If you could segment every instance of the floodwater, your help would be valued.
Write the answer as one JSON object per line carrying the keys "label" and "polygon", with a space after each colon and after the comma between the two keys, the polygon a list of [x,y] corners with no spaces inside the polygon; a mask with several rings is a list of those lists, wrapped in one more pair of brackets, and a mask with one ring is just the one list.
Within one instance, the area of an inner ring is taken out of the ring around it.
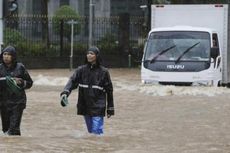
{"label": "floodwater", "polygon": [[21,127],[22,136],[5,136],[0,133],[0,153],[80,153],[230,153],[230,89],[222,87],[218,88],[210,87],[185,87],[146,85],[140,83],[140,69],[109,69],[114,86],[115,115],[109,119],[105,118],[105,134],[102,136],[96,136],[88,134],[82,116],[77,116],[76,112],[77,90],[73,91],[69,98],[70,103],[66,108],[61,107],[60,102],[59,95],[72,72],[67,69],[52,69],[48,70],[31,70],[29,71],[34,81],[34,86],[27,91],[28,102],[23,117]]}

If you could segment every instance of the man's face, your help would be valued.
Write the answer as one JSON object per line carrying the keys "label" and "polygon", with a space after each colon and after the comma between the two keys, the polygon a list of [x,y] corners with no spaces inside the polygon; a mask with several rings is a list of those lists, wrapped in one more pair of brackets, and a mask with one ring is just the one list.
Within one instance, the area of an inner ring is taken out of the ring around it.
{"label": "man's face", "polygon": [[11,64],[13,60],[13,59],[12,55],[8,52],[4,52],[3,55],[3,62],[6,64]]}
{"label": "man's face", "polygon": [[96,54],[94,52],[90,51],[88,51],[87,54],[87,61],[92,64],[95,64],[96,62]]}

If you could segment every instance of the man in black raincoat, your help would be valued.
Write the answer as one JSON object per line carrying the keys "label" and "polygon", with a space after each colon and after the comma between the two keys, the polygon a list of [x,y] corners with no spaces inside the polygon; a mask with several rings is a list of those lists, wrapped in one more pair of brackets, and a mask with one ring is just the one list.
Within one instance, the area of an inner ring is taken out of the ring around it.
{"label": "man in black raincoat", "polygon": [[[23,112],[26,106],[26,98],[25,89],[31,88],[33,82],[29,74],[22,63],[17,62],[16,57],[16,51],[14,47],[12,46],[7,46],[2,52],[0,56],[2,61],[0,65],[0,109],[2,124],[2,131],[7,135],[21,135],[20,129],[20,125]],[[14,85],[7,84],[7,77],[9,80],[9,77],[11,82],[15,83],[15,85],[13,84]]]}
{"label": "man in black raincoat", "polygon": [[88,49],[85,62],[85,65],[79,66],[70,78],[64,89],[64,90],[61,94],[61,102],[62,106],[66,106],[67,97],[68,97],[73,89],[79,88],[77,108],[77,115],[83,115],[87,126],[88,132],[98,135],[103,134],[104,115],[107,115],[108,119],[112,115],[114,115],[113,91],[113,88],[109,73],[107,69],[101,65],[101,61],[100,52],[97,47],[92,47]]}

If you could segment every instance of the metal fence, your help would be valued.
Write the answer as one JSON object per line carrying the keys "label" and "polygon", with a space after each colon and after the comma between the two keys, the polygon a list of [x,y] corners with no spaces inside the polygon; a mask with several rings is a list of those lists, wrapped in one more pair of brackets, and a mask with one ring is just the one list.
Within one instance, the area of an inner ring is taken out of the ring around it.
{"label": "metal fence", "polygon": [[[17,49],[20,57],[56,57],[68,57],[70,54],[71,40],[71,26],[68,22],[68,20],[57,20],[51,17],[43,16],[28,15],[26,16],[15,16],[8,18],[4,20],[4,46],[10,44],[14,45]],[[122,15],[108,18],[94,18],[93,23],[93,36],[92,43],[100,48],[103,55],[120,56],[125,56],[130,53],[135,54],[138,56],[143,48],[144,39],[147,35],[144,25],[144,21],[143,17]],[[74,26],[74,33],[73,46],[74,56],[83,55],[88,47],[89,37],[89,21],[88,17],[81,17],[75,20],[78,22]],[[133,58],[135,62],[138,57],[137,57]]]}

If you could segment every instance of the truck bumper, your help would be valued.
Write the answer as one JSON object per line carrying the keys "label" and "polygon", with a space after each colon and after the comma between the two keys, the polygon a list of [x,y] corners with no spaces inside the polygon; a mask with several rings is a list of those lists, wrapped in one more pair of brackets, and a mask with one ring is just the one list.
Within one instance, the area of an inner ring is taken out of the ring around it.
{"label": "truck bumper", "polygon": [[157,72],[142,68],[141,73],[141,78],[143,83],[147,83],[160,84],[158,83],[167,84],[183,84],[198,85],[213,86],[217,86],[219,81],[221,80],[221,74],[211,70],[206,70],[198,72]]}

